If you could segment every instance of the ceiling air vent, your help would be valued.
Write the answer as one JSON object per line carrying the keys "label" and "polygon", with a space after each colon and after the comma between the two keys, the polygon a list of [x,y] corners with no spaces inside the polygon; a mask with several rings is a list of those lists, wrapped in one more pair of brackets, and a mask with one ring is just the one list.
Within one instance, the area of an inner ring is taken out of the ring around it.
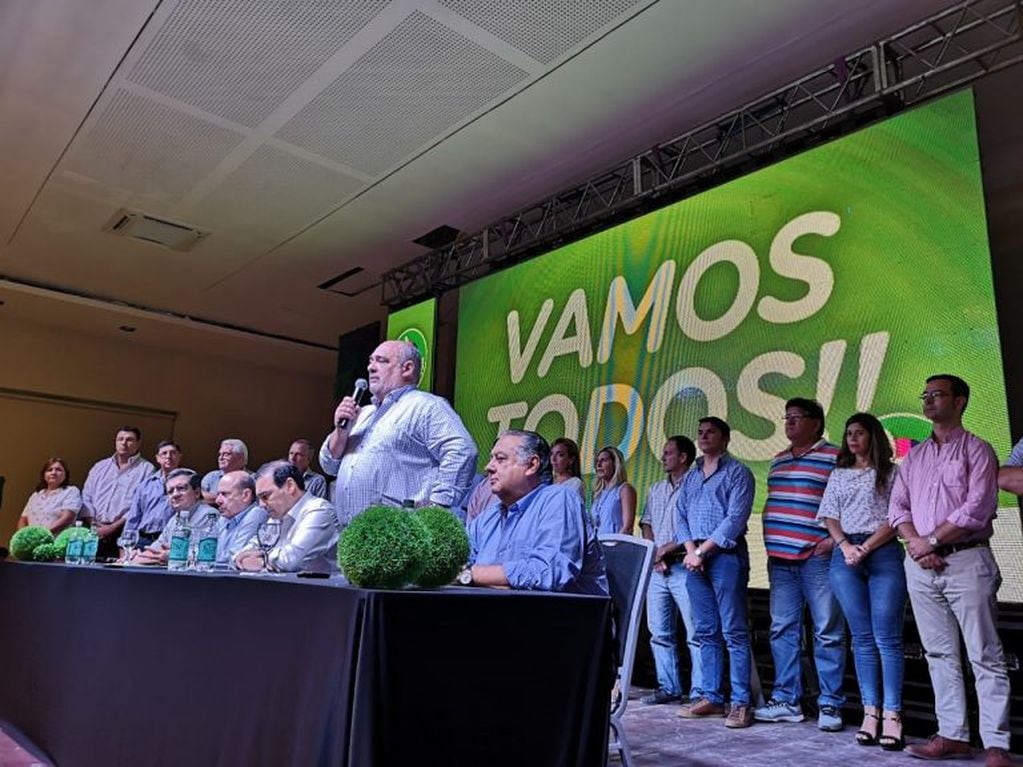
{"label": "ceiling air vent", "polygon": [[211,233],[183,223],[158,218],[138,211],[120,209],[103,227],[104,231],[123,237],[155,244],[179,251],[188,251]]}

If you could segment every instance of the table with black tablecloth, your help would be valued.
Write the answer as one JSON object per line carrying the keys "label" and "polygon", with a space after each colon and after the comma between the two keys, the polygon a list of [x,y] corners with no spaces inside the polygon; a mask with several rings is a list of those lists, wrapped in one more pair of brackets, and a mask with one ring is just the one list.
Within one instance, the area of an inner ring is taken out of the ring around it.
{"label": "table with black tablecloth", "polygon": [[245,576],[0,562],[0,719],[14,725],[62,767],[78,765],[394,765],[411,763],[457,765],[596,765],[604,763],[611,668],[610,601],[603,598],[455,588],[426,591],[375,591],[349,587],[340,579],[308,580],[290,576]]}

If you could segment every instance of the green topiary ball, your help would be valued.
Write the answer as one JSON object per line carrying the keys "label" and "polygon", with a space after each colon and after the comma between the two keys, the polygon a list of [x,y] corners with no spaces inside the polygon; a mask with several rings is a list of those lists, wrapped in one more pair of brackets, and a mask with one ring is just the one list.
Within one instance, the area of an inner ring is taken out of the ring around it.
{"label": "green topiary ball", "polygon": [[425,530],[429,538],[428,554],[415,584],[425,588],[435,588],[452,583],[469,558],[469,543],[465,529],[461,521],[448,510],[436,506],[420,508],[413,513],[413,517]]}
{"label": "green topiary ball", "polygon": [[34,561],[43,562],[54,561],[62,556],[59,548],[56,543],[46,543],[37,547],[33,552],[33,557]]}
{"label": "green topiary ball", "polygon": [[57,558],[64,558],[66,555],[66,551],[68,543],[73,537],[80,537],[85,538],[88,534],[88,529],[83,527],[68,527],[58,534],[53,544],[57,547],[58,553]]}
{"label": "green topiary ball", "polygon": [[32,561],[33,553],[36,548],[45,544],[51,544],[55,541],[52,533],[46,528],[39,526],[27,526],[17,531],[12,537],[10,543],[10,549],[13,556],[17,559],[23,561]]}
{"label": "green topiary ball", "polygon": [[429,539],[424,527],[409,513],[399,508],[383,506],[374,506],[357,515],[343,533],[337,547],[338,563],[344,575],[353,585],[370,588],[400,588],[415,581],[424,561]]}

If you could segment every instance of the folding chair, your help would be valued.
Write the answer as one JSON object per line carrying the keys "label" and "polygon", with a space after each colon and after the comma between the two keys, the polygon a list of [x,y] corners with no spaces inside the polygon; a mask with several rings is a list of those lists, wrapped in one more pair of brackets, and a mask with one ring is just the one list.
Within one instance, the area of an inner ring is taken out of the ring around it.
{"label": "folding chair", "polygon": [[617,670],[618,696],[612,703],[609,723],[611,734],[609,753],[618,753],[624,767],[631,766],[631,753],[622,721],[628,702],[638,633],[638,625],[643,611],[655,550],[653,542],[642,538],[619,534],[599,535],[605,560],[610,593],[613,606],[613,617],[618,653],[619,665]]}

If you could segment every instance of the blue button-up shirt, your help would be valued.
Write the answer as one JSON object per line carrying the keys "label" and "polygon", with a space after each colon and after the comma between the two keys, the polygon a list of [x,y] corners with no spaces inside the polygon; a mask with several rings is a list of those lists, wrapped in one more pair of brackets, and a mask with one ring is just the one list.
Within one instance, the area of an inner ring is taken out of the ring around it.
{"label": "blue button-up shirt", "polygon": [[510,587],[517,589],[608,595],[608,585],[602,551],[586,515],[578,491],[569,487],[545,484],[536,488],[522,498],[507,507],[498,502],[492,505],[470,523],[468,530],[470,542],[470,563],[484,565],[502,564]]}
{"label": "blue button-up shirt", "polygon": [[675,540],[679,543],[698,540],[712,540],[720,548],[732,550],[745,535],[754,497],[755,481],[751,471],[726,452],[719,458],[716,470],[708,477],[704,477],[703,467],[704,457],[698,458],[694,467],[683,478],[681,491],[678,496],[677,505]]}
{"label": "blue button-up shirt", "polygon": [[218,534],[217,564],[229,564],[257,533],[258,529],[267,518],[266,510],[256,502],[230,519],[221,518]]}
{"label": "blue button-up shirt", "polygon": [[159,534],[174,513],[170,506],[168,497],[165,490],[165,482],[166,476],[163,471],[159,469],[147,477],[138,487],[135,498],[127,515],[124,529],[143,531],[149,533]]}

